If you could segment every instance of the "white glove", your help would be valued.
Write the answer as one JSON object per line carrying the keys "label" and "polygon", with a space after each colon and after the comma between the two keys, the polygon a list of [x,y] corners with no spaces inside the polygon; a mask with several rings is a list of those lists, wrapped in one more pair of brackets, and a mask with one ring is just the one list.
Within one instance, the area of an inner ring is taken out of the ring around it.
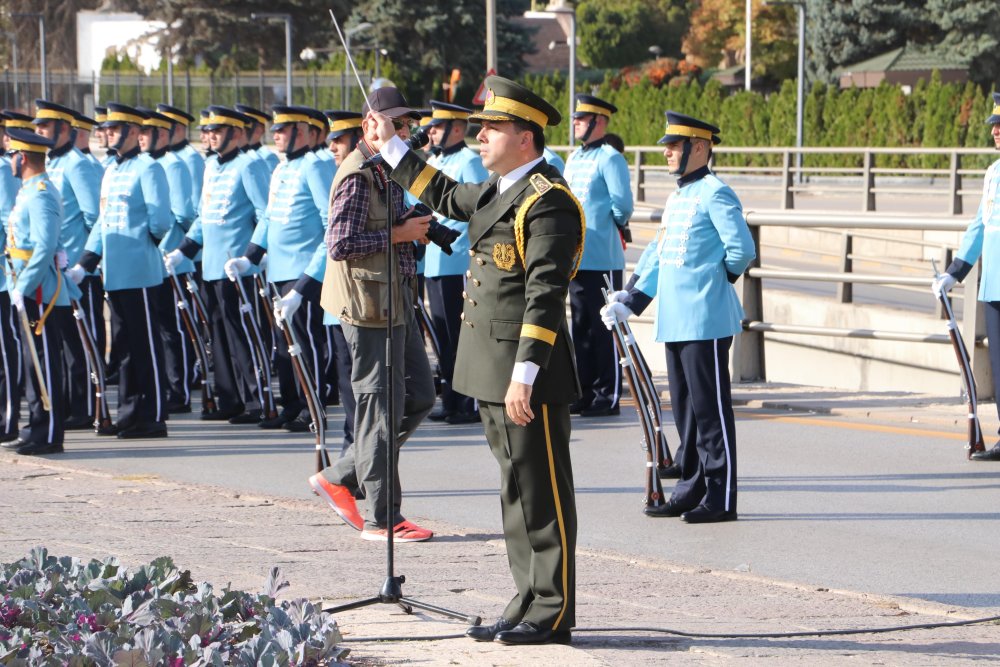
{"label": "white glove", "polygon": [[239,277],[249,272],[251,268],[251,263],[249,259],[245,257],[239,257],[228,260],[224,266],[224,270],[227,276],[230,280],[235,282]]}
{"label": "white glove", "polygon": [[938,276],[932,283],[931,289],[933,294],[938,297],[949,292],[957,282],[957,279],[952,275],[948,273],[945,273]]}
{"label": "white glove", "polygon": [[68,258],[65,250],[58,250],[55,256],[56,265],[58,270],[62,270],[67,268],[68,264]]}
{"label": "white glove", "polygon": [[75,284],[79,285],[86,275],[86,271],[78,263],[72,267],[65,270],[66,276],[70,278]]}
{"label": "white glove", "polygon": [[279,304],[274,307],[274,314],[276,321],[280,323],[290,320],[295,312],[300,306],[303,298],[301,294],[293,289],[290,292],[280,299]]}
{"label": "white glove", "polygon": [[19,311],[24,311],[24,304],[23,295],[20,290],[15,287],[10,290],[9,294],[12,305]]}
{"label": "white glove", "polygon": [[269,255],[265,253],[261,258],[258,266],[262,271],[266,271],[267,268],[268,258]]}
{"label": "white glove", "polygon": [[173,275],[177,266],[186,258],[181,251],[176,249],[164,255],[164,265],[169,275]]}
{"label": "white glove", "polygon": [[634,314],[629,308],[622,303],[615,302],[603,307],[600,311],[602,321],[608,330],[612,330],[616,323],[621,323],[625,321]]}
{"label": "white glove", "polygon": [[620,303],[625,301],[629,295],[629,291],[625,290],[612,291],[608,296],[609,301],[613,303],[616,302]]}

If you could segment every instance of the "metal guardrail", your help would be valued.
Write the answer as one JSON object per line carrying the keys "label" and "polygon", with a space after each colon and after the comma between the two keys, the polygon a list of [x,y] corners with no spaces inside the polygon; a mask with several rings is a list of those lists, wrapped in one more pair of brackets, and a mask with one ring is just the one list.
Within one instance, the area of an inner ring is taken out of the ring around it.
{"label": "metal guardrail", "polygon": [[[859,211],[872,212],[877,209],[877,195],[903,194],[944,199],[947,204],[940,209],[943,214],[959,215],[963,213],[963,196],[979,194],[980,190],[963,188],[963,177],[972,176],[981,181],[986,169],[963,167],[963,160],[971,156],[995,155],[996,151],[988,148],[889,148],[854,147],[736,147],[719,146],[713,149],[716,158],[714,172],[730,175],[773,176],[773,182],[741,186],[741,189],[775,192],[781,194],[782,210],[794,209],[796,195],[823,192],[833,192],[858,195]],[[662,154],[662,147],[648,146],[626,147],[626,154],[630,157],[634,200],[645,203],[649,173],[667,172],[666,166],[648,164],[648,156]],[[879,156],[899,156],[903,155],[923,156],[938,155],[948,157],[948,168],[898,167],[876,167]],[[856,156],[856,167],[796,167],[796,156],[806,157],[827,155]],[[780,166],[724,166],[724,157],[729,155],[780,156]],[[939,177],[946,181],[943,187],[906,186],[904,181]],[[554,145],[553,150],[568,152],[572,147]],[[891,176],[896,181],[903,180],[905,184],[880,182]],[[820,177],[835,177],[838,183]],[[846,179],[852,182],[840,184]]]}
{"label": "metal guardrail", "polygon": [[[850,244],[846,243],[842,271],[809,271],[761,268],[761,251],[738,284],[746,317],[743,324],[744,333],[733,346],[734,381],[762,381],[766,379],[764,351],[764,333],[779,333],[921,343],[944,344],[951,343],[947,335],[865,329],[807,326],[790,323],[763,322],[763,279],[833,282],[841,285],[840,300],[845,303],[850,301],[849,287],[855,283],[929,287],[932,279],[885,274],[855,273],[851,271]],[[966,229],[968,221],[944,217],[868,214],[798,213],[781,210],[757,210],[744,213],[755,245],[760,250],[760,228],[767,226],[793,227],[820,230],[832,229],[869,230],[951,231],[960,232]],[[976,341],[971,354],[974,373],[984,399],[993,392],[987,349],[983,343],[982,306],[975,298],[965,298],[961,329],[965,341]],[[658,222],[662,216],[662,209],[637,210],[631,220],[637,222]],[[977,263],[963,282],[972,291],[978,283],[980,267]]]}

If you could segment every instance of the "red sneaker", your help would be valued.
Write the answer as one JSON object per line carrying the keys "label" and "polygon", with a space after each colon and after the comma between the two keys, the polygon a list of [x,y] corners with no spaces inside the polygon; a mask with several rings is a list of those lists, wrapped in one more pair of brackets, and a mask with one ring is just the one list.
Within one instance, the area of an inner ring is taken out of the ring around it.
{"label": "red sneaker", "polygon": [[321,474],[317,473],[309,478],[309,482],[316,493],[326,501],[345,523],[356,530],[361,531],[364,525],[364,521],[358,511],[354,495],[347,487],[330,483]]}
{"label": "red sneaker", "polygon": [[[428,529],[422,528],[411,522],[405,520],[394,526],[393,537],[394,542],[414,542],[427,541],[433,537],[433,532]],[[361,538],[368,541],[375,541],[386,542],[388,539],[386,528],[382,528],[374,529],[365,527],[361,534]]]}

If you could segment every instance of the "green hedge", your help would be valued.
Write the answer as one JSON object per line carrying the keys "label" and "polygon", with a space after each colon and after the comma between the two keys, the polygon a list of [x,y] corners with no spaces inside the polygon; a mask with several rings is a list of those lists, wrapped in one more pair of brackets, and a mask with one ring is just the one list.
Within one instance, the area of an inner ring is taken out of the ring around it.
{"label": "green hedge", "polygon": [[[808,93],[804,107],[804,145],[823,147],[992,147],[993,143],[984,120],[991,114],[992,100],[973,83],[942,83],[936,71],[929,82],[921,80],[908,95],[898,86],[885,84],[869,89],[844,89],[818,82]],[[723,146],[795,146],[796,88],[794,80],[786,80],[779,91],[767,95],[741,90],[730,94],[715,80],[654,87],[645,80],[634,86],[615,87],[609,77],[599,86],[586,88],[619,107],[610,129],[624,138],[626,145],[653,145],[663,133],[664,111],[671,109],[716,123],[722,130]],[[560,74],[525,77],[525,84],[561,109],[568,109],[566,78]],[[929,155],[877,156],[877,167],[947,168],[949,157]],[[857,155],[807,156],[805,166],[826,167],[856,166],[861,160]],[[721,157],[726,165],[776,165],[780,156],[730,155]],[[547,142],[564,146],[568,133],[567,118],[560,125],[547,129]],[[994,158],[986,155],[964,159],[963,167],[986,167]]]}

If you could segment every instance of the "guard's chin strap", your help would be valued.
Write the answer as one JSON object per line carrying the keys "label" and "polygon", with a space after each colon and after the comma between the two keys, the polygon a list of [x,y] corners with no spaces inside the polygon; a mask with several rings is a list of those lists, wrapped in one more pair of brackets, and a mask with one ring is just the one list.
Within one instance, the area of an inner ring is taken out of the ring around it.
{"label": "guard's chin strap", "polygon": [[158,130],[154,127],[150,134],[150,143],[148,153],[152,154],[156,153],[157,147]]}
{"label": "guard's chin strap", "polygon": [[449,139],[454,120],[450,119],[445,121],[441,140],[437,143],[432,142],[430,149],[432,154],[437,155],[441,154],[446,149],[446,141]]}
{"label": "guard's chin strap", "polygon": [[677,170],[670,172],[675,175],[682,176],[686,171],[692,147],[692,141],[688,138],[684,140],[681,159]]}
{"label": "guard's chin strap", "polygon": [[24,159],[22,154],[19,151],[15,156],[13,161],[14,169],[14,175],[16,179],[21,179],[23,170],[23,163]]}
{"label": "guard's chin strap", "polygon": [[233,137],[234,128],[231,126],[227,126],[225,136],[223,141],[218,152],[221,155],[228,153],[228,150],[232,141]]}
{"label": "guard's chin strap", "polygon": [[294,152],[294,148],[298,135],[298,123],[293,123],[289,138],[288,144],[283,152],[287,155]]}
{"label": "guard's chin strap", "polygon": [[120,132],[118,140],[113,145],[109,144],[109,148],[113,150],[117,153],[121,153],[121,149],[130,131],[129,126],[126,122],[125,124],[122,124],[123,131]]}
{"label": "guard's chin strap", "polygon": [[580,140],[585,147],[590,138],[590,137],[596,126],[597,114],[591,114],[591,117],[587,127],[586,131]]}
{"label": "guard's chin strap", "polygon": [[360,133],[356,132],[352,132],[350,135],[350,151],[348,152],[353,152],[358,146],[361,137]]}

